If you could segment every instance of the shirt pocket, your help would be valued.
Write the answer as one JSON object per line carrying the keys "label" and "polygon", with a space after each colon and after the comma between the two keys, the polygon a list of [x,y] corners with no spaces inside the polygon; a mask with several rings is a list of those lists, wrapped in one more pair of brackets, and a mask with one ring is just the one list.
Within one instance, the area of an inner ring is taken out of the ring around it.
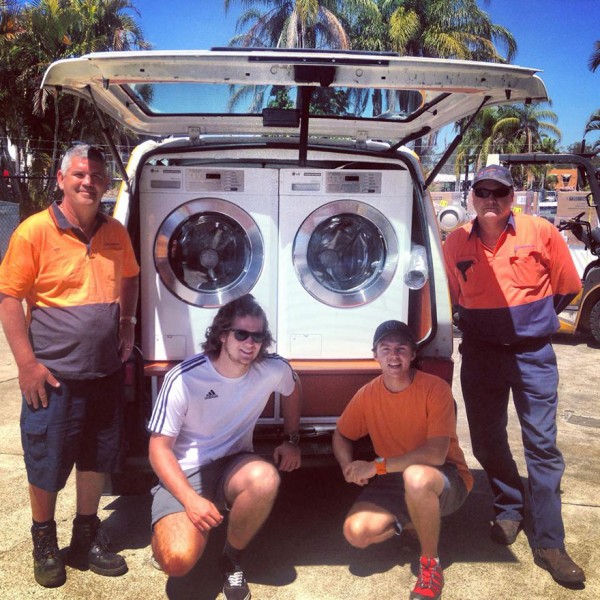
{"label": "shirt pocket", "polygon": [[539,287],[547,273],[547,271],[542,261],[542,254],[538,251],[533,249],[525,251],[518,251],[508,259],[512,273],[513,280],[513,284],[516,288],[523,289],[533,289]]}
{"label": "shirt pocket", "polygon": [[100,250],[94,253],[92,256],[97,283],[100,289],[104,289],[107,301],[114,301],[119,295],[122,269],[123,265],[123,249],[121,245],[116,244],[106,245]]}
{"label": "shirt pocket", "polygon": [[485,293],[485,286],[481,284],[481,279],[484,270],[482,265],[476,256],[460,256],[455,265],[455,276],[458,282],[462,299],[469,300],[479,297]]}

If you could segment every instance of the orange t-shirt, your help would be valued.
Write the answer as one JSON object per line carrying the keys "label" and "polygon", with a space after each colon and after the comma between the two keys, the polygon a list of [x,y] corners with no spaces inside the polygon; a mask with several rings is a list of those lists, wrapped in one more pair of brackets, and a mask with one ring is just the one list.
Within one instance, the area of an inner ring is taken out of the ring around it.
{"label": "orange t-shirt", "polygon": [[455,464],[468,490],[472,489],[473,481],[457,439],[455,404],[450,386],[439,377],[416,370],[414,379],[410,386],[401,392],[390,392],[385,386],[381,375],[361,388],[352,399],[337,422],[337,428],[342,435],[351,440],[357,440],[365,435],[369,435],[378,456],[389,458],[400,456],[422,445],[431,437],[450,437],[450,444],[446,461]]}

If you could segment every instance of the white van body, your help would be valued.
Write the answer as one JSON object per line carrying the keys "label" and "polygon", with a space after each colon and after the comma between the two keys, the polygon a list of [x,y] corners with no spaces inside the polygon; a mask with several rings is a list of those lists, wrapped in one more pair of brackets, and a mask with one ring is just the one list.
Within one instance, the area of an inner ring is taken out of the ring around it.
{"label": "white van body", "polygon": [[[419,341],[418,366],[451,381],[453,341],[451,311],[438,225],[420,161],[408,144],[450,123],[469,117],[486,105],[547,100],[545,87],[532,69],[496,64],[404,57],[389,53],[333,52],[286,50],[219,49],[206,51],[101,53],[60,61],[49,67],[42,85],[82,97],[132,131],[148,138],[131,154],[114,215],[128,227],[141,264],[141,294],[136,339],[142,353],[143,399],[134,394],[131,402],[143,404],[135,419],[146,418],[165,371],[184,358],[200,351],[206,329],[220,306],[244,293],[252,292],[266,311],[277,345],[272,349],[290,360],[302,379],[304,398],[301,435],[305,454],[330,452],[328,439],[337,418],[356,390],[379,372],[372,358],[372,334],[379,323],[390,318],[408,322]],[[276,439],[282,422],[277,398],[271,398],[257,429],[257,440]],[[405,279],[415,248],[423,248],[426,263],[419,286],[408,287]]]}

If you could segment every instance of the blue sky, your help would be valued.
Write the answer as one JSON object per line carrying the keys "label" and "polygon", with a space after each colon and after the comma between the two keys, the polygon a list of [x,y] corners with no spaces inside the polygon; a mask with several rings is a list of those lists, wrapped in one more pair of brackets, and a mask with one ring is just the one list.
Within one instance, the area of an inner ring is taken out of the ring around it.
{"label": "blue sky", "polygon": [[[600,0],[492,0],[488,3],[479,0],[479,5],[491,15],[493,22],[509,29],[516,39],[519,50],[513,64],[540,69],[553,103],[551,109],[559,115],[557,125],[563,134],[561,145],[565,146],[581,140],[586,121],[595,110],[600,109],[600,69],[593,73],[586,67],[596,40],[600,40]],[[152,43],[155,49],[205,49],[215,46],[225,46],[234,34],[240,3],[233,0],[229,14],[225,15],[223,1],[214,0],[133,0],[141,13],[141,23],[146,39]]]}

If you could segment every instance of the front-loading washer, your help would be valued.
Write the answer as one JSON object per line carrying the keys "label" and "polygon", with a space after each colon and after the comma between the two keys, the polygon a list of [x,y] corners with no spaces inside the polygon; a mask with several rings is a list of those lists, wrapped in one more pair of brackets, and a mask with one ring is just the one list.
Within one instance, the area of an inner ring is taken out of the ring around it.
{"label": "front-loading washer", "polygon": [[409,290],[403,281],[403,271],[409,259],[411,249],[410,232],[412,213],[412,201],[409,172],[401,170],[339,170],[283,169],[280,173],[280,247],[278,309],[278,352],[287,358],[306,359],[346,359],[372,357],[372,336],[377,325],[387,319],[407,320]]}
{"label": "front-loading washer", "polygon": [[271,330],[275,335],[276,321],[277,232],[278,210],[278,173],[272,169],[144,165],[140,183],[141,340],[143,356],[148,360],[180,360],[201,351],[207,328],[222,305],[249,292],[253,294],[266,312]]}

